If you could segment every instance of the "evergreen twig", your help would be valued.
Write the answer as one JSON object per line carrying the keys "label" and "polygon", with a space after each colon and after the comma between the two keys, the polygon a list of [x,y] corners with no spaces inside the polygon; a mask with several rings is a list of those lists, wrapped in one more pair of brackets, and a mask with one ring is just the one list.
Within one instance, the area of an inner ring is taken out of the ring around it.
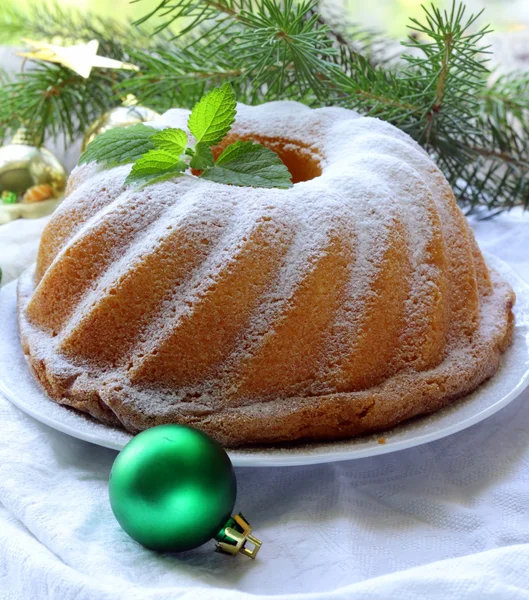
{"label": "evergreen twig", "polygon": [[230,80],[240,101],[254,103],[278,99],[294,99],[315,106],[335,104],[390,121],[411,135],[432,155],[451,183],[460,202],[470,211],[481,206],[493,213],[517,205],[529,207],[529,162],[527,148],[529,136],[529,75],[517,73],[500,77],[490,85],[485,39],[489,29],[476,26],[481,14],[468,17],[463,4],[455,0],[450,11],[425,7],[424,19],[411,21],[411,34],[398,61],[386,61],[373,50],[381,45],[380,37],[353,26],[332,25],[319,12],[317,0],[163,0],[133,27],[66,9],[35,4],[30,10],[14,9],[0,16],[0,42],[6,43],[22,36],[71,43],[94,38],[101,40],[100,53],[139,65],[140,73],[96,70],[88,82],[57,65],[40,65],[0,87],[0,138],[8,135],[21,123],[30,123],[43,141],[44,136],[65,133],[70,140],[85,130],[91,120],[118,102],[119,97],[132,91],[140,102],[162,111],[173,106],[191,107],[207,90]]}

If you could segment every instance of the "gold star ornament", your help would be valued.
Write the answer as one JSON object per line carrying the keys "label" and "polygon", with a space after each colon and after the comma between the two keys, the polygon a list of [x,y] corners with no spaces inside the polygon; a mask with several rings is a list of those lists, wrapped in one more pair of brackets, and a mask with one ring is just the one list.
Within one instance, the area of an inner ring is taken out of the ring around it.
{"label": "gold star ornament", "polygon": [[23,41],[31,47],[31,51],[18,53],[18,55],[31,60],[50,62],[60,64],[85,78],[90,76],[92,68],[97,67],[108,69],[122,69],[140,71],[138,66],[128,63],[97,55],[99,42],[95,39],[88,42],[67,47],[24,39]]}

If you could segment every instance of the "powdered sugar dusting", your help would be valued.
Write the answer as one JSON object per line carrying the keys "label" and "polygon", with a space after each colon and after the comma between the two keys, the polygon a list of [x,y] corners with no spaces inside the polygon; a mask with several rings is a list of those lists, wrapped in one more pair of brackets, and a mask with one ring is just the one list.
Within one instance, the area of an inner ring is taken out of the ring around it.
{"label": "powdered sugar dusting", "polygon": [[[230,455],[234,466],[275,466],[305,464],[357,458],[389,452],[439,438],[444,433],[453,433],[458,424],[469,426],[485,415],[493,414],[495,405],[499,408],[506,404],[506,398],[514,399],[524,389],[519,383],[527,380],[529,341],[529,288],[525,282],[503,263],[494,257],[488,255],[487,260],[514,288],[518,299],[515,309],[517,323],[513,345],[508,351],[497,375],[465,399],[432,416],[416,419],[385,434],[386,444],[382,446],[377,441],[380,435],[357,437],[351,440],[328,443],[294,444],[271,447],[253,447],[231,450]],[[16,296],[14,283],[3,288],[0,294],[0,319],[4,325],[4,335],[0,340],[0,384],[2,393],[29,414],[53,427],[79,438],[101,445],[120,450],[132,438],[129,433],[118,427],[106,426],[81,413],[51,402],[39,386],[28,369],[20,344],[16,312]],[[485,311],[484,319],[492,321],[490,329],[497,327],[494,311]]]}
{"label": "powdered sugar dusting", "polygon": [[[56,390],[88,399],[97,387],[98,400],[130,428],[154,416],[210,419],[219,410],[261,406],[260,411],[275,411],[276,402],[340,393],[381,384],[398,371],[413,368],[419,371],[435,367],[453,351],[475,344],[488,322],[481,319],[478,278],[483,276],[474,265],[468,231],[446,181],[425,153],[410,137],[388,124],[341,108],[311,109],[296,102],[275,102],[255,107],[240,105],[232,135],[272,140],[319,163],[322,174],[286,190],[242,188],[215,183],[188,175],[134,192],[122,186],[131,166],[102,171],[90,165],[77,168],[72,175],[70,196],[50,224],[60,235],[46,246],[48,266],[28,306],[32,350],[44,358],[50,382],[57,376]],[[75,265],[84,273],[75,296],[64,299],[64,319],[59,328],[47,322],[46,301],[54,289],[68,288],[65,265]],[[153,125],[186,128],[189,111],[174,108]],[[267,375],[263,357],[278,364],[277,372]],[[381,314],[389,321],[372,337]],[[505,294],[498,301],[497,315],[505,302]],[[311,316],[305,323],[299,305]]]}

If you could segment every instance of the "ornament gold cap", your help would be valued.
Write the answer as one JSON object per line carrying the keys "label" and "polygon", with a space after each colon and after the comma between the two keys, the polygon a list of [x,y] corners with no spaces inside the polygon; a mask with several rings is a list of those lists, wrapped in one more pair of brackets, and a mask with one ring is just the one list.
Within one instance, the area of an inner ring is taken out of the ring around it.
{"label": "ornament gold cap", "polygon": [[10,143],[17,145],[22,145],[37,146],[37,137],[34,133],[33,136],[30,131],[25,127],[21,125],[16,131]]}
{"label": "ornament gold cap", "polygon": [[[243,554],[251,559],[255,559],[260,549],[262,542],[251,534],[252,527],[240,513],[230,518],[219,534],[214,538],[217,540],[216,551],[232,555]],[[253,545],[252,551],[246,546],[247,542]]]}
{"label": "ornament gold cap", "polygon": [[138,100],[134,94],[129,93],[124,97],[121,98],[122,102],[122,106],[129,107],[133,107],[138,105]]}

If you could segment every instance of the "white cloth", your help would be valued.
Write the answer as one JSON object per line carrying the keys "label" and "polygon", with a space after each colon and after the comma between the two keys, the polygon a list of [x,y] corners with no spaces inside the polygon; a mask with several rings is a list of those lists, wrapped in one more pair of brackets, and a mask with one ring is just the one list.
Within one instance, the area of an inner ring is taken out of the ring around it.
{"label": "white cloth", "polygon": [[0,226],[0,267],[2,270],[2,279],[1,284],[3,285],[19,277],[22,272],[31,264],[35,261],[37,255],[38,245],[38,241],[45,225],[49,221],[49,216],[37,219],[19,219]]}
{"label": "white cloth", "polygon": [[[237,469],[239,488],[237,507],[251,520],[264,545],[256,561],[214,554],[212,543],[184,555],[158,555],[140,547],[121,530],[112,515],[107,498],[107,481],[115,452],[74,439],[41,425],[0,397],[0,600],[151,600],[293,599],[301,600],[362,598],[387,600],[529,598],[529,392],[502,411],[470,429],[431,444],[385,456],[349,462],[298,468]],[[491,221],[472,222],[481,246],[507,261],[529,282],[529,215],[514,211]],[[21,221],[0,227],[0,263],[8,280],[34,257],[38,232],[43,223]]]}
{"label": "white cloth", "polygon": [[[0,600],[349,600],[447,600],[529,599],[529,390],[504,410],[470,429],[428,445],[376,458],[310,467],[266,469],[236,469],[239,487],[237,507],[250,519],[264,545],[256,561],[222,556],[213,552],[213,543],[183,555],[158,555],[140,547],[121,530],[112,516],[107,497],[107,479],[116,453],[63,435],[29,418],[0,396]],[[529,215],[516,210],[490,221],[472,222],[481,247],[501,257],[529,282]],[[35,258],[38,237],[47,219],[18,221],[0,227],[0,265],[4,272],[3,284],[15,278]],[[8,51],[0,47],[0,63],[7,64]]]}

